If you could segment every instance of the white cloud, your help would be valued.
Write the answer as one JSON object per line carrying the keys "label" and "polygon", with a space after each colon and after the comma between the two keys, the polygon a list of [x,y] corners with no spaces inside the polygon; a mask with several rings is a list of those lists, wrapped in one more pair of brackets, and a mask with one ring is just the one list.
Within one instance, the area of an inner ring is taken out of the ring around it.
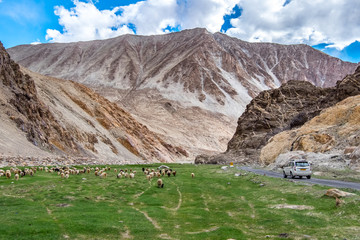
{"label": "white cloud", "polygon": [[55,7],[55,13],[59,18],[59,24],[64,27],[62,31],[48,29],[46,39],[55,42],[63,42],[109,38],[128,33],[133,33],[132,29],[127,26],[132,23],[136,30],[136,34],[147,35],[166,33],[170,31],[164,29],[169,26],[173,28],[186,29],[198,27],[204,27],[213,32],[219,31],[224,22],[223,16],[230,13],[233,7],[237,4],[242,8],[242,14],[239,18],[230,20],[233,28],[228,29],[227,34],[249,41],[259,41],[274,42],[286,44],[303,43],[311,45],[322,43],[330,43],[330,47],[341,49],[353,42],[360,39],[360,15],[358,11],[360,7],[360,1],[346,0],[293,0],[284,6],[285,0],[274,0],[270,1],[258,0],[150,0],[142,1],[126,6],[118,7],[108,10],[98,10],[92,1],[82,2],[78,0],[74,0],[75,7],[68,10],[61,6]]}
{"label": "white cloud", "polygon": [[59,23],[63,28],[63,32],[53,29],[48,29],[47,31],[46,40],[50,40],[52,42],[62,42],[81,41],[97,39],[105,39],[132,32],[129,28],[120,21],[121,17],[117,15],[121,9],[117,8],[117,7],[111,10],[98,10],[92,2],[85,3],[76,0],[74,1],[75,7],[69,10],[66,9],[62,6],[55,7],[55,13],[59,18]]}
{"label": "white cloud", "polygon": [[32,45],[37,45],[42,44],[39,39],[36,39],[36,41],[29,43]]}
{"label": "white cloud", "polygon": [[227,34],[249,41],[258,41],[275,42],[288,44],[297,43],[303,43],[311,45],[322,43],[331,43],[330,47],[334,47],[341,49],[353,42],[360,39],[360,15],[358,11],[360,8],[360,2],[351,0],[294,0],[284,7],[284,0],[262,1],[264,0],[240,0],[239,5],[243,10],[242,15],[237,19],[233,19],[231,22],[234,28],[228,30]]}
{"label": "white cloud", "polygon": [[126,25],[131,24],[135,25],[137,34],[145,35],[160,34],[168,32],[165,28],[169,27],[184,29],[199,27],[204,27],[213,32],[219,31],[223,23],[223,16],[231,12],[238,0],[150,0],[142,1],[127,6],[117,7],[111,10],[98,10],[92,2],[82,2],[78,0],[74,0],[75,7],[68,10],[61,6],[55,7],[55,13],[59,18],[59,24],[64,27],[62,32],[54,29],[48,29],[46,39],[55,42],[66,42],[109,38],[123,34],[134,32]]}

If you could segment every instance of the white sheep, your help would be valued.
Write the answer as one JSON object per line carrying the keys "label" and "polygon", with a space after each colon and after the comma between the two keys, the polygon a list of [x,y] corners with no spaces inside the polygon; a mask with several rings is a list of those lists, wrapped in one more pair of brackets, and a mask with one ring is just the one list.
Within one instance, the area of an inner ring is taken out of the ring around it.
{"label": "white sheep", "polygon": [[129,175],[130,179],[134,179],[135,175],[134,173],[130,173]]}
{"label": "white sheep", "polygon": [[151,175],[146,175],[147,180],[150,181],[152,179]]}
{"label": "white sheep", "polygon": [[10,170],[6,170],[6,173],[5,174],[8,179],[11,178],[11,171]]}
{"label": "white sheep", "polygon": [[106,172],[102,172],[100,176],[100,178],[106,178],[107,177],[107,173]]}
{"label": "white sheep", "polygon": [[191,173],[191,177],[194,178],[195,176],[195,174],[193,173]]}
{"label": "white sheep", "polygon": [[158,188],[163,188],[164,186],[164,184],[162,179],[158,179],[157,182]]}
{"label": "white sheep", "polygon": [[15,180],[18,181],[19,179],[19,174],[17,172],[15,175]]}

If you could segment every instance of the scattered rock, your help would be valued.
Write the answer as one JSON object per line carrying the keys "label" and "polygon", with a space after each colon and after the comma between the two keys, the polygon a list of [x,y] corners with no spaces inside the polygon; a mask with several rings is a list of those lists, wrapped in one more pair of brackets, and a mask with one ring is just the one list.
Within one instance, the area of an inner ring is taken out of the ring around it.
{"label": "scattered rock", "polygon": [[278,235],[280,238],[288,238],[289,236],[289,234],[287,233],[282,233]]}
{"label": "scattered rock", "polygon": [[283,204],[280,204],[276,205],[270,206],[270,208],[281,209],[286,209],[303,210],[311,210],[315,208],[313,206],[299,205],[295,205]]}
{"label": "scattered rock", "polygon": [[57,204],[56,207],[68,207],[73,206],[71,204],[63,203],[61,204]]}
{"label": "scattered rock", "polygon": [[342,191],[338,189],[334,188],[328,190],[327,191],[325,194],[327,196],[337,198],[352,196],[353,196],[357,195],[352,193]]}

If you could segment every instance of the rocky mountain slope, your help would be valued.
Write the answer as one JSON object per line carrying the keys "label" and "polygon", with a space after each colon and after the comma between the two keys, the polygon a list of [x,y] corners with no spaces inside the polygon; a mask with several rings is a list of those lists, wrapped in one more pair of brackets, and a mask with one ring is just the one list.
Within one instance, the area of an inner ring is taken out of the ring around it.
{"label": "rocky mountain slope", "polygon": [[[209,157],[207,156],[198,156],[196,162],[201,163],[205,162],[210,163],[215,163],[232,161],[247,162],[259,162],[260,151],[261,153],[261,163],[266,164],[272,163],[281,152],[292,150],[301,150],[326,151],[332,148],[332,143],[339,146],[346,143],[352,146],[357,142],[351,143],[350,138],[358,139],[358,125],[354,125],[354,129],[353,135],[348,132],[344,135],[344,139],[321,133],[321,128],[317,125],[310,132],[308,127],[304,131],[292,130],[298,128],[310,120],[309,124],[319,121],[320,117],[314,118],[320,114],[322,110],[332,106],[343,100],[350,103],[357,98],[346,100],[346,98],[360,94],[360,67],[358,67],[355,73],[347,76],[341,81],[337,82],[336,86],[331,88],[320,88],[315,86],[308,82],[298,81],[290,81],[277,89],[264,91],[251,101],[246,110],[238,120],[238,126],[235,134],[229,143],[227,151],[223,154]],[[350,119],[360,120],[356,114],[351,117],[350,112],[356,110],[356,103],[354,102],[353,107],[344,111],[342,118],[336,109],[327,110],[327,114],[323,113],[321,116],[326,119],[333,114],[332,119],[351,125],[354,121]],[[330,128],[330,119],[326,129]],[[308,132],[307,136],[304,132]]]}
{"label": "rocky mountain slope", "polygon": [[48,77],[20,68],[18,64],[11,60],[4,48],[0,44],[0,110],[2,123],[0,127],[0,155],[44,156],[63,155],[92,158],[106,160],[114,160],[118,163],[127,162],[131,163],[142,162],[171,162],[186,157],[188,153],[184,150],[173,146],[167,143],[145,126],[136,121],[133,117],[122,109],[116,104],[109,101],[92,90],[78,83]]}
{"label": "rocky mountain slope", "polygon": [[[345,99],[333,106],[322,111],[320,115],[312,119],[299,128],[282,132],[271,138],[261,150],[260,158],[260,162],[267,165],[272,164],[276,161],[280,154],[285,154],[289,152],[297,152],[293,157],[311,158],[313,164],[333,165],[337,168],[360,166],[360,110],[360,66],[353,75],[349,75],[337,84],[336,93],[338,99]],[[281,156],[275,165],[283,164]],[[312,157],[305,153],[314,153]],[[348,95],[353,97],[344,98]]]}
{"label": "rocky mountain slope", "polygon": [[[269,140],[267,144],[262,148],[260,156],[260,162],[265,165],[272,164],[276,166],[280,166],[284,164],[283,157],[281,157],[276,161],[280,154],[287,154],[287,161],[292,158],[304,158],[309,160],[316,166],[322,166],[333,167],[338,169],[357,166],[360,167],[359,154],[360,146],[360,95],[347,98],[334,106],[326,109],[318,116],[309,121],[300,128],[279,133]],[[311,153],[314,155],[309,155],[305,153]]]}
{"label": "rocky mountain slope", "polygon": [[275,88],[291,79],[308,81],[319,87],[335,86],[336,81],[355,70],[356,64],[341,61],[305,45],[284,45],[265,43],[250,43],[218,33],[212,34],[203,29],[195,29],[158,36],[140,36],[128,35],[106,40],[60,44],[22,45],[7,50],[17,62],[33,71],[46,75],[72,80],[85,84],[109,99],[118,103],[128,111],[139,121],[143,123],[174,145],[179,144],[189,150],[191,156],[201,153],[225,151],[227,143],[233,135],[236,125],[236,120],[243,112],[249,102],[263,90]]}

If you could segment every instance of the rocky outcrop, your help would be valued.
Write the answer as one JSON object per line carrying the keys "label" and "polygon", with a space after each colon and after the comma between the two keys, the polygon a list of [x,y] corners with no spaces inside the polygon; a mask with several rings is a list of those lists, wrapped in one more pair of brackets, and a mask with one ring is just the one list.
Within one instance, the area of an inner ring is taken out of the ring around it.
{"label": "rocky outcrop", "polygon": [[[357,101],[358,97],[346,98],[355,95],[360,94],[360,67],[358,67],[355,73],[347,76],[341,81],[336,84],[336,87],[323,89],[316,87],[309,83],[298,81],[290,81],[278,89],[264,91],[251,101],[246,110],[238,121],[238,126],[234,136],[229,143],[227,151],[223,154],[210,157],[206,160],[203,156],[196,159],[197,163],[208,162],[217,162],[217,159],[226,159],[226,161],[255,162],[265,164],[273,162],[278,155],[283,152],[296,150],[316,152],[324,152],[348,142],[354,142],[349,146],[355,146],[358,135],[359,127],[354,119],[359,120],[357,113]],[[347,99],[340,104],[332,108],[329,108],[343,99]],[[349,123],[351,127],[346,130],[341,128]],[[331,129],[339,134],[323,130],[324,125],[326,130]],[[324,113],[319,116],[320,112],[329,107]],[[295,128],[301,127],[305,122],[306,124],[300,130]],[[341,126],[336,130],[333,128],[338,125]],[[308,126],[312,126],[310,131]]]}
{"label": "rocky outcrop", "polygon": [[[322,113],[309,121],[301,127],[297,129],[285,131],[276,135],[267,142],[266,146],[261,149],[260,161],[266,165],[274,162],[280,154],[292,151],[298,151],[320,153],[333,153],[333,155],[344,155],[343,159],[349,160],[347,165],[345,162],[341,164],[347,166],[350,164],[349,153],[345,153],[352,148],[354,148],[351,153],[353,157],[356,153],[356,148],[360,143],[360,95],[350,97],[329,108],[325,109]],[[316,164],[316,158],[313,162]]]}
{"label": "rocky outcrop", "polygon": [[71,134],[62,127],[56,120],[52,114],[44,104],[38,99],[37,92],[33,79],[28,75],[22,73],[18,64],[11,60],[9,55],[0,42],[0,78],[2,102],[2,106],[9,118],[15,122],[18,128],[25,132],[28,140],[36,146],[45,150],[60,150],[57,146],[61,145],[63,150],[69,153],[77,153],[79,150]]}
{"label": "rocky outcrop", "polygon": [[[21,67],[11,60],[2,45],[0,51],[0,103],[0,116],[3,123],[0,127],[0,156],[4,154],[8,156],[16,155],[25,156],[30,159],[52,155],[63,155],[78,159],[83,159],[85,164],[89,161],[93,162],[129,163],[152,162],[172,162],[189,157],[187,151],[180,147],[173,146],[151,131],[144,125],[135,120],[131,115],[114,103],[99,95],[92,90],[78,83],[44,76]],[[26,143],[21,132],[25,134],[30,144]],[[17,144],[22,144],[21,150]]]}
{"label": "rocky outcrop", "polygon": [[212,34],[203,29],[195,29],[157,36],[143,36],[127,35],[107,40],[75,43],[30,45],[19,46],[9,49],[10,54],[17,62],[33,71],[46,75],[72,80],[85,84],[110,100],[119,104],[128,111],[138,120],[160,135],[164,139],[173,145],[178,145],[190,150],[190,155],[224,151],[236,128],[236,120],[244,111],[248,103],[262,91],[276,88],[292,79],[307,81],[319,87],[334,86],[339,79],[355,70],[356,64],[341,61],[305,45],[283,45],[267,43],[250,43],[219,33]]}

